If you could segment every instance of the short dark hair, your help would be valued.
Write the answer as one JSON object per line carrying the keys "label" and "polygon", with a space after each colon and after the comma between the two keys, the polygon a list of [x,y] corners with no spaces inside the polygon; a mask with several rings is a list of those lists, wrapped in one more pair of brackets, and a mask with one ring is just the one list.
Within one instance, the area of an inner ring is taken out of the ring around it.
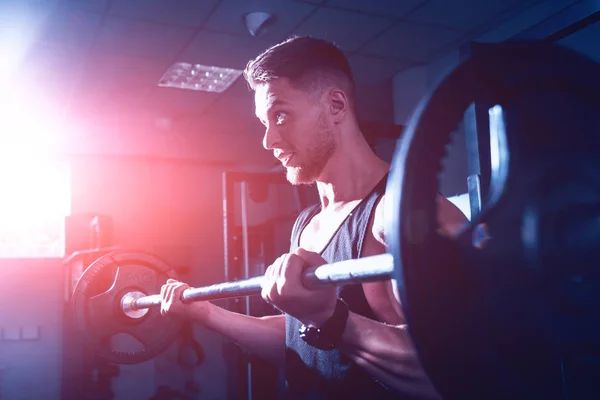
{"label": "short dark hair", "polygon": [[355,86],[353,74],[349,63],[343,52],[333,43],[308,36],[294,36],[269,48],[248,63],[243,73],[244,77],[253,91],[258,84],[266,83],[279,78],[287,78],[296,88],[320,93],[323,88],[334,85],[342,88],[350,100],[352,109],[355,105]]}

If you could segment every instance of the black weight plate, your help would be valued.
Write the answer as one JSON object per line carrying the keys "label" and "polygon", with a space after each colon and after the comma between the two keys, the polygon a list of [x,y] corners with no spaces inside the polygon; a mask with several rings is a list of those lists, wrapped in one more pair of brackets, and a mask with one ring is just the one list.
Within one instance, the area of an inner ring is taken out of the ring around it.
{"label": "black weight plate", "polygon": [[[395,263],[395,277],[406,314],[409,329],[424,367],[436,387],[445,399],[483,398],[487,399],[508,398],[562,398],[559,358],[581,338],[590,338],[590,327],[598,326],[600,311],[578,317],[563,315],[552,289],[561,286],[557,281],[561,275],[535,264],[528,253],[523,226],[524,216],[546,198],[540,182],[550,181],[557,165],[567,168],[600,156],[596,130],[583,127],[584,115],[566,107],[560,98],[566,96],[589,104],[589,115],[598,115],[600,88],[600,69],[597,64],[569,50],[552,45],[531,43],[478,44],[472,58],[460,65],[438,84],[419,104],[396,148],[386,194],[387,235]],[[496,127],[504,135],[498,155],[504,169],[498,169],[482,212],[456,237],[439,235],[437,198],[442,161],[451,138],[469,105],[477,101],[497,107],[502,126]],[[488,230],[492,238],[481,246],[474,246],[473,234],[482,229]],[[573,268],[563,262],[557,269]],[[566,132],[564,127],[577,127]]]}
{"label": "black weight plate", "polygon": [[[86,269],[76,285],[72,299],[72,310],[76,327],[83,342],[99,356],[109,361],[121,364],[130,364],[141,363],[152,359],[162,352],[175,341],[182,326],[178,319],[161,315],[159,306],[151,307],[146,315],[138,319],[128,317],[121,310],[120,302],[124,294],[135,291],[150,295],[159,294],[162,286],[169,278],[177,279],[175,271],[154,255],[145,252],[126,250],[119,250],[102,256]],[[129,335],[137,340],[136,344],[124,345],[123,333]],[[114,349],[120,345],[126,346],[126,350]]]}

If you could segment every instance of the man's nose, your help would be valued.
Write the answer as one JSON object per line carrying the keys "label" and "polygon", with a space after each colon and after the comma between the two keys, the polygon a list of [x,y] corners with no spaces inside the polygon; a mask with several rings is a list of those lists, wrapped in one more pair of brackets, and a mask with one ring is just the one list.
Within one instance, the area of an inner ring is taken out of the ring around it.
{"label": "man's nose", "polygon": [[263,139],[263,147],[267,150],[272,150],[278,142],[280,142],[281,138],[280,136],[277,128],[270,125],[266,128]]}

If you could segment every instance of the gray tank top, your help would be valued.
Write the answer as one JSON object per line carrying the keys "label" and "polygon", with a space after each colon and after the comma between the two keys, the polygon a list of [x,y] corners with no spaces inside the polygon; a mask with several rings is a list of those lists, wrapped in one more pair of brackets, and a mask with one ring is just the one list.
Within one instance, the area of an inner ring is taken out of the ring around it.
{"label": "gray tank top", "polygon": [[[387,389],[380,383],[338,350],[323,351],[308,345],[300,338],[298,332],[301,322],[286,314],[286,399],[387,399],[398,398],[398,395]],[[376,203],[385,192],[387,174],[345,220],[331,238],[321,255],[328,263],[361,257],[363,243]],[[360,284],[350,284],[338,287],[338,296],[348,304],[350,311],[371,319],[377,320],[365,297]],[[301,233],[311,220],[320,210],[320,204],[306,208],[298,217],[293,228],[291,238],[291,252],[298,248]]]}

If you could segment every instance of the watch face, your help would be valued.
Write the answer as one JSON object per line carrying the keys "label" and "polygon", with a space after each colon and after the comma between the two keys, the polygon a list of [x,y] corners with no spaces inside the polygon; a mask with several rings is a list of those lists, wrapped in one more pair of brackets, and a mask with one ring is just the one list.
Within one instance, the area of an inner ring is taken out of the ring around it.
{"label": "watch face", "polygon": [[330,350],[334,349],[341,339],[349,312],[347,304],[343,300],[338,299],[335,311],[332,317],[320,328],[302,325],[299,330],[299,336],[305,343],[322,350]]}
{"label": "watch face", "polygon": [[299,330],[300,338],[304,340],[306,343],[310,344],[314,344],[319,340],[320,336],[320,331],[318,328],[312,327],[308,327],[303,325]]}
{"label": "watch face", "polygon": [[319,328],[311,327],[307,327],[303,325],[299,330],[300,337],[303,341],[309,345],[319,349],[328,351],[334,349],[335,346],[331,343],[324,337],[322,332]]}

